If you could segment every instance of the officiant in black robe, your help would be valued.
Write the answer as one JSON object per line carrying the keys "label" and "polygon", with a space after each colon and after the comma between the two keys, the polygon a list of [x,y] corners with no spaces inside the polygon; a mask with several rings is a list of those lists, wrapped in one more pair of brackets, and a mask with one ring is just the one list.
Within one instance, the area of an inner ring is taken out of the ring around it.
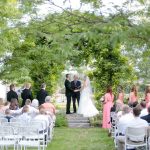
{"label": "officiant in black robe", "polygon": [[81,82],[78,80],[78,76],[76,75],[74,75],[74,79],[71,83],[72,94],[73,106],[74,113],[76,113],[76,99],[78,103],[78,107],[79,106],[80,96]]}

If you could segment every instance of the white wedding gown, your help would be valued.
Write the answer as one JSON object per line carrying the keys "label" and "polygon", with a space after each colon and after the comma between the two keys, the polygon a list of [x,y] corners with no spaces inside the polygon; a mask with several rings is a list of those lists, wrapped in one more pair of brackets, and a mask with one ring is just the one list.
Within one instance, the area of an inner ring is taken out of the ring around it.
{"label": "white wedding gown", "polygon": [[99,113],[94,104],[93,105],[92,96],[92,90],[90,85],[90,81],[88,77],[87,77],[86,81],[85,81],[87,85],[88,86],[84,87],[81,93],[80,99],[79,106],[77,113],[77,114],[81,114],[85,117],[92,117],[98,114],[99,114]]}

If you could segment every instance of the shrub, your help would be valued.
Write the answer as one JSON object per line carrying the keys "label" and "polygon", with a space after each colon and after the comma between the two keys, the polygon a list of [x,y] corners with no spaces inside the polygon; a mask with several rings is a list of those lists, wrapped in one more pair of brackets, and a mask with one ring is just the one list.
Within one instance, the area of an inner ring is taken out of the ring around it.
{"label": "shrub", "polygon": [[57,114],[56,119],[56,121],[55,126],[58,127],[67,127],[68,126],[67,119],[65,116],[65,114]]}

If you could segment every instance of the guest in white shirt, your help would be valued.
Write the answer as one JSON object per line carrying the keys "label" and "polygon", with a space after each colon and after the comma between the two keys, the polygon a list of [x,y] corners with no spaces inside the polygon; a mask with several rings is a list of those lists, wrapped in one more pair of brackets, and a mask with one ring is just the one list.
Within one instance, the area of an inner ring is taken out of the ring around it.
{"label": "guest in white shirt", "polygon": [[134,117],[132,113],[131,114],[131,109],[128,105],[124,105],[123,109],[122,110],[122,116],[119,120],[118,123],[117,127],[118,125],[118,133],[122,134],[120,135],[125,135],[125,131],[127,126],[130,121],[134,119]]}
{"label": "guest in white shirt", "polygon": [[[134,128],[141,127],[148,127],[148,123],[144,120],[139,117],[140,113],[141,113],[141,109],[139,107],[135,107],[134,109],[133,107],[133,112],[134,118],[129,122],[128,123],[126,126],[126,128],[129,127],[136,127]],[[118,146],[118,150],[123,150],[124,148],[125,137],[123,136],[118,136],[117,140]],[[137,139],[133,138],[135,139],[130,139],[130,140],[138,142],[139,141],[138,137]]]}
{"label": "guest in white shirt", "polygon": [[40,129],[40,131],[46,130],[48,127],[50,123],[49,120],[48,116],[46,114],[45,110],[42,108],[41,108],[39,113],[34,119],[34,121],[38,121],[43,123],[43,128]]}
{"label": "guest in white shirt", "polygon": [[33,107],[37,109],[39,108],[39,101],[37,99],[33,99],[31,105]]}
{"label": "guest in white shirt", "polygon": [[[39,110],[31,106],[31,100],[29,99],[27,99],[25,103],[26,107],[27,105],[29,109],[29,113],[28,111],[29,115],[31,115],[33,117],[40,112],[39,111]],[[22,113],[23,107],[18,110],[12,110],[11,112],[14,116],[19,115]]]}
{"label": "guest in white shirt", "polygon": [[31,119],[31,116],[29,114],[29,107],[26,105],[25,105],[22,110],[22,113],[18,118],[20,121],[21,122],[24,124],[29,123]]}
{"label": "guest in white shirt", "polygon": [[146,107],[146,102],[144,101],[143,100],[140,104],[142,110],[141,111],[140,117],[142,117],[148,115],[148,111]]}

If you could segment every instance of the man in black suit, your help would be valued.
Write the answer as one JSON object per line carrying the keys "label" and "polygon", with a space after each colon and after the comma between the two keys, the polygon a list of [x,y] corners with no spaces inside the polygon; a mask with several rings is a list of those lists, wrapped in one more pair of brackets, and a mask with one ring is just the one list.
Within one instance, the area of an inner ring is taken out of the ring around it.
{"label": "man in black suit", "polygon": [[16,92],[15,91],[15,85],[13,84],[10,85],[10,90],[7,94],[7,101],[11,102],[11,98],[12,99],[14,98],[18,100],[18,96]]}
{"label": "man in black suit", "polygon": [[45,104],[45,97],[48,96],[48,92],[44,89],[46,89],[46,84],[44,82],[41,86],[41,88],[39,92],[37,94],[37,98],[39,102],[39,105],[43,104],[44,102]]}
{"label": "man in black suit", "polygon": [[70,75],[68,74],[66,74],[66,79],[64,84],[65,86],[65,94],[67,99],[66,110],[66,114],[70,114],[70,108],[71,100],[72,92],[70,79]]}
{"label": "man in black suit", "polygon": [[79,107],[80,95],[81,83],[78,79],[78,76],[76,75],[74,75],[74,79],[71,83],[71,87],[73,90],[72,95],[73,105],[74,113],[76,113],[76,100],[77,98],[78,105]]}
{"label": "man in black suit", "polygon": [[21,107],[23,107],[24,106],[27,99],[30,99],[32,101],[33,98],[32,93],[30,87],[31,89],[31,84],[30,83],[26,83],[25,88],[22,92],[21,95],[22,99],[23,99]]}

